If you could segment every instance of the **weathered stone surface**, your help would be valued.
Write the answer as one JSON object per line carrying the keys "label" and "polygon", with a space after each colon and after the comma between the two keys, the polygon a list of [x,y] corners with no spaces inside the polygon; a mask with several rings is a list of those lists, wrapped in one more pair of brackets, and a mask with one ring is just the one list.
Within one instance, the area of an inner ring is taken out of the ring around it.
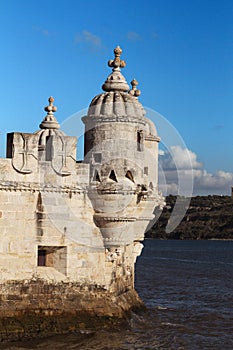
{"label": "weathered stone surface", "polygon": [[27,280],[8,282],[0,285],[1,300],[0,309],[0,317],[9,317],[27,315],[29,314],[34,315],[38,314],[43,315],[59,315],[64,312],[71,315],[79,315],[86,311],[89,315],[98,316],[123,317],[124,313],[135,307],[143,307],[143,304],[135,291],[132,287],[126,288],[125,285],[119,284],[119,288],[117,292],[111,293],[104,286],[73,282],[55,282],[53,281],[49,282],[39,278],[32,280]]}
{"label": "weathered stone surface", "polygon": [[[8,135],[7,159],[0,159],[0,320],[3,320],[2,327],[7,329],[4,334],[20,334],[32,327],[34,333],[38,325],[34,317],[43,317],[43,324],[49,324],[49,317],[64,315],[80,318],[84,315],[96,317],[121,317],[132,308],[143,305],[134,289],[134,267],[137,256],[141,253],[144,234],[148,224],[153,217],[155,208],[163,205],[163,199],[157,189],[158,146],[159,138],[153,123],[146,118],[144,109],[136,97],[140,95],[133,80],[131,91],[119,70],[124,65],[120,59],[121,49],[117,48],[114,52],[116,58],[109,63],[113,70],[104,85],[105,92],[92,100],[87,116],[83,117],[85,125],[85,158],[83,162],[76,162],[76,138],[67,136],[62,132],[54,114],[57,109],[53,104],[54,100],[51,96],[45,110],[47,114],[40,125],[40,130],[33,134],[19,133],[12,133]],[[54,328],[61,329],[57,322]],[[33,317],[32,325],[28,320]],[[27,320],[30,325],[25,327]]]}
{"label": "weathered stone surface", "polygon": [[12,165],[15,170],[23,174],[28,174],[33,172],[33,171],[37,172],[38,164],[38,136],[34,134],[22,133],[9,133],[7,139],[7,157],[12,159]]}
{"label": "weathered stone surface", "polygon": [[32,281],[10,282],[0,285],[1,300],[0,309],[0,341],[9,341],[61,333],[86,329],[100,329],[104,324],[104,327],[110,327],[120,323],[125,318],[130,315],[131,310],[137,311],[145,307],[134,289],[124,290],[119,289],[118,293],[111,293],[101,286],[62,282],[58,283],[44,281],[39,279]]}

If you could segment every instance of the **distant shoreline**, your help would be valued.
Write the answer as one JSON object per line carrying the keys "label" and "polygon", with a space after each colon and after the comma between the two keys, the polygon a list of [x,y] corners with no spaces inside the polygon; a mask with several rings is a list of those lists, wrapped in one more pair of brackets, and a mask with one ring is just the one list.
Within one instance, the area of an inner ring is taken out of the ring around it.
{"label": "distant shoreline", "polygon": [[[170,233],[166,233],[166,227],[176,202],[177,196],[170,195],[166,197],[166,204],[158,220],[150,230],[146,234],[146,238],[161,239],[190,240],[233,240],[233,198],[230,196],[223,196],[213,195],[192,197],[190,200],[190,205],[178,226]],[[181,200],[185,197],[180,197]]]}

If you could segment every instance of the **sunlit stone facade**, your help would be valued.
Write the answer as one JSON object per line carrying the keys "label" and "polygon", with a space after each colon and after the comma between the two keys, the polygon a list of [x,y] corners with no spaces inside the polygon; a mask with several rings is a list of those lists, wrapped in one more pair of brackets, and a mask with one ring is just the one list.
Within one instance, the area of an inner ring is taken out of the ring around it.
{"label": "sunlit stone facade", "polygon": [[[126,63],[120,59],[121,50],[118,46],[114,51],[115,58],[108,63],[113,70],[103,85],[104,92],[92,100],[87,115],[82,117],[85,127],[84,162],[76,162],[77,138],[63,134],[54,115],[56,111],[53,98],[49,97],[49,104],[45,109],[47,114],[40,125],[40,130],[32,134],[17,132],[9,133],[7,139],[7,157],[0,160],[0,274],[2,303],[0,307],[0,315],[13,315],[20,310],[60,312],[71,310],[87,310],[101,315],[110,314],[121,315],[119,309],[126,310],[133,306],[134,302],[132,297],[117,306],[113,301],[111,310],[111,296],[134,295],[134,268],[137,256],[140,255],[145,232],[154,215],[154,211],[163,205],[163,199],[158,192],[158,147],[159,139],[154,124],[145,117],[145,111],[138,100],[139,92],[135,78],[130,89],[120,70]],[[110,298],[109,306],[100,308],[101,300]],[[45,286],[54,287],[49,294],[45,292]],[[73,303],[66,298],[70,292],[73,297]],[[12,295],[21,297],[15,299],[12,306]],[[37,285],[43,287],[35,292]],[[62,284],[63,294],[59,293]]]}

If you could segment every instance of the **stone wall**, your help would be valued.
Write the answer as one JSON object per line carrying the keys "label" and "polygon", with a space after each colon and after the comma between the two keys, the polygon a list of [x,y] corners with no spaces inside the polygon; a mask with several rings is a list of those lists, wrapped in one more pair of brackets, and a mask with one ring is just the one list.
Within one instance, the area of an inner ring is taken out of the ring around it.
{"label": "stone wall", "polygon": [[113,326],[128,316],[130,311],[144,308],[143,304],[134,289],[125,290],[124,292],[116,294],[110,293],[103,287],[95,285],[85,284],[58,282],[49,283],[40,279],[30,280],[26,280],[19,282],[11,282],[0,284],[0,293],[1,297],[0,310],[0,340],[3,341],[15,340],[71,331],[77,331],[85,329],[91,330],[103,327]]}
{"label": "stone wall", "polygon": [[53,104],[54,99],[50,96],[49,105],[44,109],[47,113],[40,125],[40,129],[33,134],[17,132],[8,134],[7,143],[7,158],[0,161],[0,320],[13,318],[24,324],[29,316],[43,317],[43,323],[47,324],[48,317],[68,316],[72,319],[90,316],[95,317],[121,317],[131,309],[143,305],[134,289],[134,268],[137,256],[141,253],[145,230],[149,222],[154,216],[154,208],[163,205],[163,198],[158,194],[157,185],[158,146],[159,139],[155,127],[145,117],[145,112],[137,98],[140,93],[136,88],[137,82],[133,79],[131,91],[119,69],[119,56],[122,49],[116,48],[114,52],[116,56],[110,65],[114,69],[103,86],[105,93],[99,95],[91,102],[87,117],[82,118],[85,124],[85,158],[83,163],[76,161],[77,139],[62,132],[54,114],[57,109]]}

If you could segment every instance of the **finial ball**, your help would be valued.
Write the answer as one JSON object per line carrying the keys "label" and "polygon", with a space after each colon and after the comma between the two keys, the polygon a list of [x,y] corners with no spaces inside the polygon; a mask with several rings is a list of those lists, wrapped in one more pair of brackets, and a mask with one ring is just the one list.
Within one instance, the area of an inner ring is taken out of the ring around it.
{"label": "finial ball", "polygon": [[138,81],[134,78],[131,82],[130,85],[131,83],[132,87],[136,87],[138,85]]}
{"label": "finial ball", "polygon": [[49,103],[50,104],[43,109],[50,114],[52,114],[52,113],[57,111],[57,107],[53,105],[54,99],[51,95],[48,100]]}
{"label": "finial ball", "polygon": [[120,57],[122,53],[122,48],[121,50],[120,46],[117,46],[114,50],[114,56],[115,56],[114,60],[109,60],[108,62],[108,66],[113,68],[113,70],[119,69],[118,70],[121,68],[124,68],[126,65],[125,61],[120,59]]}
{"label": "finial ball", "polygon": [[133,95],[131,96],[139,97],[141,93],[141,91],[137,89],[138,81],[134,78],[131,82],[132,88],[129,92],[129,94]]}
{"label": "finial ball", "polygon": [[120,56],[122,53],[122,48],[121,50],[120,46],[118,46],[114,49],[114,53],[116,56]]}

